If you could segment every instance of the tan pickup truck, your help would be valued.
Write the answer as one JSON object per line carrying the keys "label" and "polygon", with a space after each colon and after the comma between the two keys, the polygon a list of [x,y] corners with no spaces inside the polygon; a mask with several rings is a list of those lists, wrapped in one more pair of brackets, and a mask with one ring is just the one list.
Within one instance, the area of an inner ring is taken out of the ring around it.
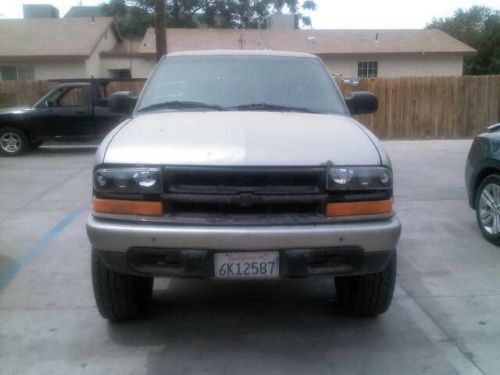
{"label": "tan pickup truck", "polygon": [[378,100],[368,92],[357,92],[344,99],[320,58],[309,54],[265,51],[207,51],[169,54],[159,62],[136,103],[124,97],[110,105],[121,111],[135,104],[133,115],[110,133],[99,148],[93,174],[93,207],[86,227],[92,248],[92,278],[97,305],[102,316],[111,320],[133,319],[148,307],[155,277],[187,277],[227,279],[270,279],[330,275],[334,276],[338,305],[351,314],[372,316],[385,312],[391,303],[396,277],[396,248],[402,228],[392,208],[393,179],[390,161],[376,137],[351,116],[377,111]]}

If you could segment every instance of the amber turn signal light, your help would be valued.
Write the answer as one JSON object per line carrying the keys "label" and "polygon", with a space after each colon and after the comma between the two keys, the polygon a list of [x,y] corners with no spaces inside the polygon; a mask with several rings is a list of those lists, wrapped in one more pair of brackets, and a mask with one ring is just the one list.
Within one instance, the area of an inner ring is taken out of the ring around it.
{"label": "amber turn signal light", "polygon": [[156,216],[163,216],[163,206],[162,202],[142,201],[119,200],[113,199],[102,199],[93,197],[93,208],[95,212],[100,213],[118,214],[127,215]]}
{"label": "amber turn signal light", "polygon": [[387,214],[392,212],[392,199],[387,199],[389,200],[355,202],[331,203],[327,204],[326,209],[326,216],[331,217],[338,217],[353,216],[366,215]]}

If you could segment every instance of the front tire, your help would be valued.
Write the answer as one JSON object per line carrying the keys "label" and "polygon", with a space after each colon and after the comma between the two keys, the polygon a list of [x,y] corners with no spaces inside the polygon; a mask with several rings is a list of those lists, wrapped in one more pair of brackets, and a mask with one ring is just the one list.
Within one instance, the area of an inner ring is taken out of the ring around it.
{"label": "front tire", "polygon": [[475,204],[476,218],[480,229],[485,239],[496,245],[500,245],[500,176],[496,174],[488,176],[482,180],[477,190]]}
{"label": "front tire", "polygon": [[93,287],[96,303],[101,316],[111,321],[121,321],[133,319],[138,317],[147,310],[152,297],[153,283],[153,278],[132,275],[120,273],[110,270],[102,261],[98,253],[93,250],[91,262],[92,280]]}
{"label": "front tire", "polygon": [[20,155],[24,153],[28,150],[29,146],[29,140],[25,133],[21,130],[16,128],[4,128],[0,130],[0,153],[7,156],[16,156]]}
{"label": "front tire", "polygon": [[359,316],[375,316],[386,312],[390,305],[392,300],[396,280],[397,258],[394,253],[384,270],[378,273],[356,276],[336,277],[335,282],[337,297],[337,301],[340,308],[350,315]]}

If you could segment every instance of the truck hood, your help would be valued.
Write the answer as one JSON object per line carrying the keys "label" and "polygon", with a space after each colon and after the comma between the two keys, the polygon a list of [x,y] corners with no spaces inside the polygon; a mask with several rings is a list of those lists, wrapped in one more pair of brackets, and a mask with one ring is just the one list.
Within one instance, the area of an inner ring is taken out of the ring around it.
{"label": "truck hood", "polygon": [[287,166],[342,165],[368,165],[381,164],[380,156],[374,144],[363,127],[350,117],[338,115],[268,112],[229,112],[210,111],[206,112],[158,112],[138,115],[118,130],[110,140],[102,161],[106,163],[176,165],[257,166]]}
{"label": "truck hood", "polygon": [[10,107],[8,108],[4,108],[0,109],[0,115],[16,115],[21,114],[32,111],[33,109],[33,107]]}

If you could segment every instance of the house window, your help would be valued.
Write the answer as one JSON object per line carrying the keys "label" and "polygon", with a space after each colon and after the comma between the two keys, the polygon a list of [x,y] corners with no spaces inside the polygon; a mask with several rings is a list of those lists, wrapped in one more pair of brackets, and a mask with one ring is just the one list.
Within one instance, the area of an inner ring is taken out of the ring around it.
{"label": "house window", "polygon": [[378,62],[374,61],[371,61],[367,62],[359,62],[358,65],[358,77],[377,77],[378,75]]}
{"label": "house window", "polygon": [[34,79],[34,70],[33,66],[18,66],[17,69],[17,76],[19,81],[33,81]]}
{"label": "house window", "polygon": [[34,81],[34,68],[31,66],[0,66],[0,81]]}
{"label": "house window", "polygon": [[3,81],[16,81],[17,79],[17,70],[15,66],[4,66],[0,67],[0,79]]}
{"label": "house window", "polygon": [[130,69],[110,69],[109,68],[108,73],[109,78],[119,79],[124,78],[131,78],[131,73]]}

